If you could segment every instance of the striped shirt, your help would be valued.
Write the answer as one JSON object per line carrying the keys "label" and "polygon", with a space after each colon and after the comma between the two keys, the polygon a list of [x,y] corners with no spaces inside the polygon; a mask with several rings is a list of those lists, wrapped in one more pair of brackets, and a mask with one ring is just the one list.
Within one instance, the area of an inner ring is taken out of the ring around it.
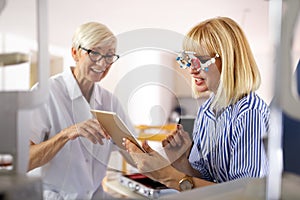
{"label": "striped shirt", "polygon": [[262,177],[267,175],[268,169],[267,157],[263,143],[262,137],[268,133],[269,129],[269,123],[270,111],[267,105],[259,96],[254,93],[250,93],[235,104],[226,107],[222,113],[216,116],[210,107],[213,97],[209,99],[200,107],[194,124],[193,139],[194,143],[189,157],[189,161],[193,167],[200,172],[202,178],[209,181],[218,182],[223,182],[245,177]]}

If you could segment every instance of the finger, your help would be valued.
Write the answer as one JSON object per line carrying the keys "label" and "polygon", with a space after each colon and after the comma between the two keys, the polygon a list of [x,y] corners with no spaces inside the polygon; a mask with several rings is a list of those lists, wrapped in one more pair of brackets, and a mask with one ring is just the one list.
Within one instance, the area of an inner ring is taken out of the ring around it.
{"label": "finger", "polygon": [[102,125],[102,124],[98,122],[99,121],[95,119],[91,119],[89,125],[93,127],[94,129],[98,130],[97,133],[98,134],[100,134],[101,138],[111,139],[110,138],[110,137],[108,133]]}
{"label": "finger", "polygon": [[101,139],[97,138],[98,143],[101,145],[105,144],[104,143],[102,139],[100,138]]}
{"label": "finger", "polygon": [[178,124],[177,127],[177,129],[178,127],[177,132],[181,137],[183,141],[189,141],[187,140],[191,141],[190,134],[186,131],[185,131],[183,126],[180,124]]}
{"label": "finger", "polygon": [[181,133],[182,131],[181,130],[176,132],[179,132],[173,136],[173,138],[177,146],[181,146],[183,142],[183,137],[182,139]]}
{"label": "finger", "polygon": [[143,140],[142,146],[144,150],[148,153],[150,153],[154,151],[149,145],[146,139],[144,142]]}
{"label": "finger", "polygon": [[92,143],[97,144],[97,140],[98,141],[96,137],[95,137],[91,134],[89,132],[86,127],[81,127],[80,132],[81,132],[80,135],[86,138],[92,142]]}
{"label": "finger", "polygon": [[176,134],[176,133],[178,129],[174,130],[171,132],[172,133],[167,136],[172,135]]}
{"label": "finger", "polygon": [[166,147],[169,148],[170,147],[169,143],[170,144],[168,140],[167,139],[163,139],[165,140],[162,140],[162,147]]}
{"label": "finger", "polygon": [[173,146],[173,144],[172,146],[173,142],[171,144],[171,141],[175,138],[172,138],[174,137],[172,136],[177,134],[177,129],[173,131],[168,135],[167,136],[162,142],[163,147],[169,147]]}
{"label": "finger", "polygon": [[95,129],[95,128],[91,123],[87,123],[85,128],[87,132],[88,136],[89,135],[88,137],[94,137],[98,143],[102,145],[104,144],[102,140],[104,138],[103,134],[102,136],[100,132],[99,134],[99,129]]}
{"label": "finger", "polygon": [[166,138],[168,139],[170,144],[172,147],[176,147],[177,145],[176,141],[175,140],[173,135],[171,135]]}
{"label": "finger", "polygon": [[177,124],[177,130],[182,130],[183,128],[184,127],[180,124]]}
{"label": "finger", "polygon": [[125,141],[124,144],[125,142],[125,147],[128,152],[138,153],[142,153],[142,151],[132,142],[128,139],[124,138],[123,140]]}

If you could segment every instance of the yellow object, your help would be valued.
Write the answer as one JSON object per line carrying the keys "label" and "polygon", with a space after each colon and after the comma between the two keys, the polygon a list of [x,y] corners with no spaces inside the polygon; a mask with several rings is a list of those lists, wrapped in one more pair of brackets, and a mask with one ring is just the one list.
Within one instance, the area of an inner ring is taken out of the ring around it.
{"label": "yellow object", "polygon": [[171,133],[172,133],[172,131],[176,130],[177,124],[167,124],[165,125],[159,126],[141,125],[135,126],[138,132],[138,140],[144,141],[145,140],[157,141],[161,141],[166,138],[167,135]]}

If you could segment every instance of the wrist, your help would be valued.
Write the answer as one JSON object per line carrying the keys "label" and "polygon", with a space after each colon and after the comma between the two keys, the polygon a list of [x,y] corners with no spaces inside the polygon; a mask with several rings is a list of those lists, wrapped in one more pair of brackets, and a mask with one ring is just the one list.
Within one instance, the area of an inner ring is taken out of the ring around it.
{"label": "wrist", "polygon": [[183,176],[184,178],[185,174],[179,171],[172,167],[173,171],[169,173],[168,174],[167,178],[166,179],[162,181],[168,188],[172,188],[177,190],[180,191],[179,183]]}
{"label": "wrist", "polygon": [[67,141],[76,139],[77,137],[76,138],[73,134],[69,134],[67,130],[66,129],[62,129],[64,130],[61,130],[61,137],[62,141],[68,142]]}
{"label": "wrist", "polygon": [[171,165],[177,169],[177,170],[182,171],[186,168],[185,167],[189,165],[189,162],[187,158],[183,157],[184,158],[181,158],[173,162]]}
{"label": "wrist", "polygon": [[193,177],[186,174],[178,171],[176,169],[176,172],[172,172],[172,177],[168,177],[170,178],[164,181],[166,182],[164,183],[168,188],[172,188],[177,190],[180,191],[184,191],[193,189],[195,186],[194,182]]}

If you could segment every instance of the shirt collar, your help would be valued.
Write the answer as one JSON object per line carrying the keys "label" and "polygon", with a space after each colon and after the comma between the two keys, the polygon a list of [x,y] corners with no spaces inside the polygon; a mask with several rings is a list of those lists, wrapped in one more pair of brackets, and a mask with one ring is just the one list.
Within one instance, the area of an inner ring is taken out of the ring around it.
{"label": "shirt collar", "polygon": [[210,109],[210,106],[214,97],[214,95],[211,95],[206,101],[205,103],[204,101],[202,108],[203,106],[203,111],[206,111]]}
{"label": "shirt collar", "polygon": [[83,96],[78,84],[72,72],[72,69],[74,69],[74,67],[70,67],[70,68],[64,71],[63,74],[63,79],[67,88],[68,93],[71,100],[73,100],[79,97]]}
{"label": "shirt collar", "polygon": [[216,95],[212,94],[211,95],[207,101],[205,102],[204,103],[202,107],[204,109],[202,109],[204,114],[213,119],[215,118],[213,111],[211,109],[211,104],[215,96]]}
{"label": "shirt collar", "polygon": [[[70,68],[64,71],[63,74],[63,79],[67,88],[68,93],[71,100],[73,100],[83,96],[80,88],[72,72],[72,71],[74,68],[75,67],[70,67]],[[102,88],[96,83],[95,85],[94,83],[94,88],[92,94],[90,102],[90,105],[95,107],[98,105],[102,105],[102,99],[100,95],[102,90]]]}

